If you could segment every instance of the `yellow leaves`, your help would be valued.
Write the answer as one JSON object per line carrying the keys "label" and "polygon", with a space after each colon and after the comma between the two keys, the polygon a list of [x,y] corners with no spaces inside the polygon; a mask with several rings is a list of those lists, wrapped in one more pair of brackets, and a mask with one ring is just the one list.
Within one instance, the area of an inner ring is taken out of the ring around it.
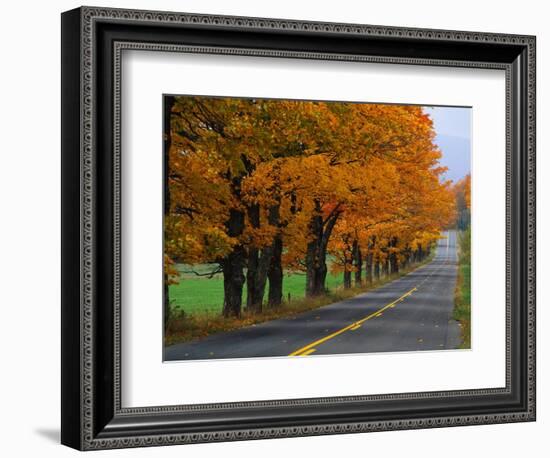
{"label": "yellow leaves", "polygon": [[199,217],[195,218],[195,223],[190,223],[189,218],[183,215],[172,215],[165,218],[165,253],[169,256],[189,264],[193,264],[209,262],[223,257],[229,253],[238,240],[227,235],[225,228],[222,224],[216,225],[211,221],[204,221]]}
{"label": "yellow leaves", "polygon": [[259,204],[265,207],[272,205],[276,202],[274,195],[274,191],[277,186],[277,161],[271,161],[271,162],[259,164],[252,175],[249,175],[244,178],[241,185],[241,190],[243,197],[243,201],[249,204]]}
{"label": "yellow leaves", "polygon": [[471,175],[469,174],[455,184],[454,191],[457,198],[462,199],[463,203],[467,209],[471,209]]}
{"label": "yellow leaves", "polygon": [[257,228],[251,227],[250,225],[246,227],[240,240],[248,246],[252,246],[256,248],[264,248],[271,245],[275,236],[276,236],[278,232],[278,228],[274,226],[268,224],[264,224]]}
{"label": "yellow leaves", "polygon": [[[283,258],[287,268],[302,269],[307,245],[315,235],[310,226],[312,215],[320,215],[325,219],[338,207],[339,217],[329,244],[330,252],[347,261],[352,240],[358,240],[365,251],[381,250],[393,238],[399,239],[389,252],[398,253],[408,247],[425,246],[454,215],[454,191],[439,181],[444,168],[439,166],[440,152],[433,143],[434,133],[431,119],[418,106],[200,97],[176,97],[171,120],[171,146],[169,157],[170,214],[166,219],[166,253],[172,259],[188,263],[213,262],[224,257],[237,243],[247,247],[262,248],[270,245],[276,236],[282,236],[284,248]],[[244,216],[244,227],[237,237],[229,237],[227,223],[231,211],[246,213],[251,206],[259,206],[259,224]],[[274,205],[278,210],[278,222],[270,223],[268,213]],[[470,206],[469,182],[462,187],[465,205]]]}

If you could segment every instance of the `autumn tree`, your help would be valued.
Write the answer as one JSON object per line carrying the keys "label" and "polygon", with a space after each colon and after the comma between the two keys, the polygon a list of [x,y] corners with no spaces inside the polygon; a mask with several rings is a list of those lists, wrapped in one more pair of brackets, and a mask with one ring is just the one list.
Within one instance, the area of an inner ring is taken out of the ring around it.
{"label": "autumn tree", "polygon": [[469,226],[470,222],[471,186],[471,176],[468,174],[454,185],[453,190],[456,202],[456,213],[457,211],[456,227],[460,230],[464,230]]}
{"label": "autumn tree", "polygon": [[[224,315],[240,315],[243,285],[247,282],[247,303],[250,309],[261,309],[267,275],[278,277],[282,285],[282,268],[273,264],[273,254],[282,253],[279,226],[279,203],[276,197],[276,174],[263,174],[269,182],[262,182],[260,174],[254,175],[259,166],[283,157],[304,154],[305,146],[301,139],[314,130],[312,124],[318,115],[308,102],[275,102],[266,100],[177,97],[171,112],[171,141],[169,159],[169,186],[171,190],[170,208],[172,217],[167,218],[167,233],[172,242],[166,251],[188,263],[216,262],[224,277]],[[277,294],[272,293],[273,301],[281,302]],[[244,193],[242,187],[245,182],[247,187]]]}
{"label": "autumn tree", "polygon": [[178,275],[172,264],[179,262],[189,265],[208,263],[214,267],[206,275],[222,274],[224,282],[224,316],[240,316],[244,289],[246,284],[246,308],[253,312],[261,312],[268,284],[267,302],[271,307],[282,304],[283,270],[304,272],[306,276],[306,296],[315,296],[326,292],[327,255],[334,256],[333,268],[344,271],[345,286],[350,287],[353,273],[357,287],[362,285],[363,265],[368,283],[383,270],[397,271],[401,265],[422,256],[454,211],[454,199],[448,185],[440,183],[439,152],[433,143],[433,127],[430,119],[420,107],[388,105],[195,97],[167,97],[168,120],[165,129],[165,139],[167,188],[165,198],[165,285]]}
{"label": "autumn tree", "polygon": [[244,176],[252,171],[253,163],[261,156],[261,148],[246,149],[240,138],[250,135],[252,112],[255,108],[253,102],[247,100],[176,97],[171,116],[172,143],[169,153],[170,218],[166,219],[166,230],[171,236],[166,248],[167,254],[178,257],[188,264],[216,262],[224,277],[224,315],[239,315],[241,310],[242,290],[245,280],[244,273],[246,252],[241,239],[245,229],[246,210],[241,204],[241,183]]}

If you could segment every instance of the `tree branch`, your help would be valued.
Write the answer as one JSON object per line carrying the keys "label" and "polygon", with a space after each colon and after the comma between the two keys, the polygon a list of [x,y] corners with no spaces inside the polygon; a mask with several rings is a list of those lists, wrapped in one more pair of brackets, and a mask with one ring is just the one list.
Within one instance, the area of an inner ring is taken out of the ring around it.
{"label": "tree branch", "polygon": [[204,273],[200,273],[194,270],[184,271],[183,271],[180,273],[187,274],[193,274],[197,276],[206,276],[211,279],[215,275],[219,273],[222,273],[223,271],[221,267],[218,267],[215,271]]}

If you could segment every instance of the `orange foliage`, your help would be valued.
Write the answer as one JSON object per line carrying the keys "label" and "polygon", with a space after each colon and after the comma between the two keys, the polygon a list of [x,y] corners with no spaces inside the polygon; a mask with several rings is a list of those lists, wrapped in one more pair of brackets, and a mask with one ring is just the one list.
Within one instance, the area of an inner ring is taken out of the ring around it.
{"label": "orange foliage", "polygon": [[[186,97],[175,97],[171,120],[171,145],[169,153],[169,175],[170,211],[165,220],[165,251],[167,258],[190,264],[220,262],[237,246],[247,249],[263,249],[271,245],[277,236],[283,239],[283,268],[305,270],[308,245],[320,235],[312,232],[312,218],[319,215],[324,223],[335,222],[328,235],[328,250],[336,261],[333,268],[351,271],[353,243],[366,255],[382,260],[394,253],[401,262],[413,250],[430,245],[455,216],[455,197],[449,184],[441,182],[440,152],[433,143],[434,133],[431,119],[419,107],[411,106],[249,99]],[[230,231],[227,224],[231,211],[245,214],[243,230],[236,233]],[[247,211],[252,205],[259,208],[259,223],[251,221]],[[272,217],[274,207],[277,211],[276,221]],[[468,180],[467,206],[470,201]]]}

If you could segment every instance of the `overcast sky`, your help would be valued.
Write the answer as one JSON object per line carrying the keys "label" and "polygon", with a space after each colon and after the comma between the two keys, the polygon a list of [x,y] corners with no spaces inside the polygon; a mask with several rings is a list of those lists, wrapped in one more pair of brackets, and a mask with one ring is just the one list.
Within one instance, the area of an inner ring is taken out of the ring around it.
{"label": "overcast sky", "polygon": [[434,126],[436,133],[435,142],[442,152],[441,164],[449,168],[444,178],[458,181],[471,171],[471,108],[453,107],[424,107],[424,110],[430,115],[434,122]]}

